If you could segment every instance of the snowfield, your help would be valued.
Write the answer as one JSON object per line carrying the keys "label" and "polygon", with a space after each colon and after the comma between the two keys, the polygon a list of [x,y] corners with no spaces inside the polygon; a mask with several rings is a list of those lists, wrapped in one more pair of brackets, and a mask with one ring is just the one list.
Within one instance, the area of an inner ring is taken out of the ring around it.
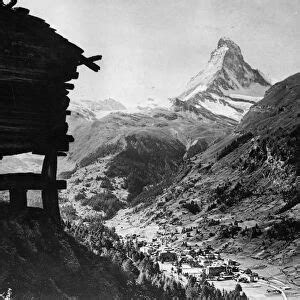
{"label": "snowfield", "polygon": [[218,115],[222,115],[238,121],[240,120],[240,113],[237,112],[237,110],[228,105],[221,103],[217,100],[216,102],[208,100],[206,101],[201,101],[201,103],[195,106],[198,108],[199,108],[203,107]]}

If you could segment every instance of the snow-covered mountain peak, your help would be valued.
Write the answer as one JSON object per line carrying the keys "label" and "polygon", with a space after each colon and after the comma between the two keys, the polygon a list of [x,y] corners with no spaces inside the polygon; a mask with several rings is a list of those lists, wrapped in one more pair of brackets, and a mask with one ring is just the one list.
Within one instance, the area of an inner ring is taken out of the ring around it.
{"label": "snow-covered mountain peak", "polygon": [[201,71],[195,76],[191,79],[187,86],[187,90],[183,93],[185,93],[187,97],[191,97],[197,93],[198,92],[206,90],[211,82],[212,82],[217,74],[217,72],[221,70],[223,65],[224,58],[226,53],[229,48],[225,45],[221,47],[219,47],[212,52],[211,57],[207,65],[204,70]]}
{"label": "snow-covered mountain peak", "polygon": [[252,68],[244,59],[240,47],[230,39],[223,37],[218,41],[217,48],[212,52],[209,60],[205,68],[192,78],[183,92],[178,98],[182,101],[186,101],[189,105],[193,105],[198,109],[205,108],[215,114],[224,116],[239,121],[252,105],[263,97],[265,92],[271,85],[258,70]]}
{"label": "snow-covered mountain peak", "polygon": [[229,50],[238,53],[236,54],[241,54],[241,50],[239,46],[233,41],[230,38],[226,37],[222,37],[218,42],[217,47],[219,48],[223,47],[227,47],[228,49]]}
{"label": "snow-covered mountain peak", "polygon": [[185,100],[189,99],[194,96],[199,92],[207,90],[216,78],[220,75],[221,71],[226,69],[233,70],[233,67],[239,65],[243,65],[244,63],[243,57],[241,53],[240,47],[234,42],[231,39],[223,37],[218,41],[217,48],[212,52],[209,60],[205,68],[192,78],[188,84],[187,83],[187,88],[183,94]]}

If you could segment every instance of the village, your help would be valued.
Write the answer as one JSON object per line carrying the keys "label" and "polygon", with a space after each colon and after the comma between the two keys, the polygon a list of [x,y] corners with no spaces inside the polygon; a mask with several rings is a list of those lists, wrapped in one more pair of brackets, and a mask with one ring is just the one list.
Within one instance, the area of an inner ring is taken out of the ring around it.
{"label": "village", "polygon": [[165,275],[174,279],[184,285],[186,285],[190,277],[195,277],[197,281],[200,281],[204,274],[208,281],[220,289],[230,290],[234,288],[238,283],[242,285],[244,291],[249,291],[250,299],[259,299],[256,297],[263,297],[261,299],[266,299],[271,296],[273,300],[282,299],[286,299],[285,291],[291,288],[288,286],[281,286],[275,285],[266,278],[260,275],[249,268],[241,268],[240,263],[233,259],[222,257],[222,254],[211,246],[201,247],[196,244],[191,244],[184,242],[178,246],[170,246],[166,239],[154,237],[151,241],[146,241],[135,234],[131,235],[127,234],[124,238],[124,243],[129,243],[144,254],[149,256],[152,261],[158,262],[160,269]]}
{"label": "village", "polygon": [[181,275],[188,278],[190,276],[198,277],[203,273],[205,273],[208,279],[220,281],[227,280],[234,280],[238,282],[248,283],[251,282],[257,282],[259,278],[258,274],[249,269],[245,270],[241,270],[237,261],[222,258],[219,252],[208,246],[204,249],[199,247],[198,245],[193,246],[189,245],[185,242],[181,247],[173,248],[167,245],[163,245],[156,239],[149,243],[142,242],[143,246],[139,247],[140,251],[150,256],[152,260],[159,262],[161,269],[174,276],[177,275]]}

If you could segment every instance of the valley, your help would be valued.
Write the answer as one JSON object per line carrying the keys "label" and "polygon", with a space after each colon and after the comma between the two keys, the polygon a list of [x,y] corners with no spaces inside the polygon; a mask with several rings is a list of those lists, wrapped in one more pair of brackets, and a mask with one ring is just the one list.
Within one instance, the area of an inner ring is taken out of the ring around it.
{"label": "valley", "polygon": [[[172,298],[175,289],[185,299],[187,293],[192,293],[195,281],[199,286],[197,292],[211,288],[211,294],[219,294],[224,290],[235,299],[286,299],[297,300],[300,296],[300,230],[299,173],[299,130],[300,72],[272,85],[260,71],[253,68],[244,60],[240,47],[228,38],[221,38],[211,56],[206,67],[190,80],[185,89],[179,96],[171,99],[169,107],[159,107],[151,97],[144,106],[140,104],[134,109],[128,109],[120,102],[111,98],[93,101],[84,99],[71,105],[72,114],[68,117],[69,133],[73,135],[75,140],[66,156],[59,158],[58,165],[59,179],[67,179],[67,188],[59,193],[60,210],[65,226],[65,231],[90,251],[82,262],[76,264],[78,271],[85,259],[90,266],[94,260],[101,266],[107,259],[114,262],[113,280],[121,276],[121,288],[113,284],[114,293],[123,297],[129,281],[132,295],[138,297],[139,293],[151,296],[164,292],[165,299]],[[0,161],[1,172],[41,171],[42,159],[26,153],[12,157],[7,157]],[[77,247],[67,235],[57,236],[55,229],[50,223],[52,230],[49,234],[58,245],[54,250],[65,255],[69,250],[76,262],[76,253],[81,254],[88,250]],[[34,225],[47,231],[42,223],[44,219],[37,208],[42,206],[37,192],[30,192],[29,204],[37,216]],[[43,250],[35,238],[32,245],[24,247],[31,253],[35,246]],[[109,277],[105,277],[103,268],[106,289],[103,295],[108,296]],[[67,277],[73,272],[71,263],[67,259]],[[19,226],[19,220],[13,219],[11,226],[4,223],[4,227]],[[238,281],[245,295],[235,289]],[[8,201],[7,193],[1,193],[2,200]],[[37,234],[34,229],[27,228],[28,234]],[[21,221],[27,225],[26,213]],[[143,292],[138,288],[143,285]]]}
{"label": "valley", "polygon": [[272,87],[261,101],[252,107],[232,133],[220,141],[213,144],[204,152],[193,157],[189,163],[173,183],[161,193],[151,205],[141,204],[137,207],[121,211],[112,219],[106,222],[107,226],[113,226],[120,235],[136,235],[142,239],[157,239],[163,244],[183,250],[187,245],[191,247],[204,247],[211,246],[221,253],[239,261],[244,261],[246,265],[265,265],[263,275],[292,285],[296,296],[290,295],[291,299],[298,297],[299,289],[299,187],[297,183],[297,148],[299,128],[296,121],[299,110],[299,74],[295,74]]}
{"label": "valley", "polygon": [[[67,159],[77,161],[77,167],[70,175],[68,191],[61,196],[70,200],[80,218],[88,211],[92,214],[101,215],[105,220],[106,227],[114,228],[121,237],[135,237],[150,244],[156,239],[160,245],[177,249],[179,254],[186,250],[186,245],[193,248],[211,246],[223,255],[237,261],[247,268],[257,266],[259,275],[266,278],[278,288],[290,285],[291,291],[287,292],[288,299],[296,299],[299,295],[299,204],[297,180],[297,146],[299,129],[296,121],[299,108],[299,73],[271,87],[261,100],[243,96],[244,101],[252,101],[243,114],[242,120],[238,122],[229,116],[219,115],[191,101],[175,99],[169,109],[163,108],[148,109],[138,113],[115,112],[95,123],[86,123],[85,132],[94,127],[101,129],[99,139],[107,135],[103,125],[113,129],[106,141],[113,141],[113,146],[106,152],[101,148],[94,148],[87,164],[79,156],[80,150],[75,149]],[[133,173],[140,174],[143,179],[152,178],[142,183],[136,177],[132,186],[144,186],[130,198],[130,189],[127,184]],[[116,172],[108,172],[115,161],[123,167]],[[107,200],[101,200],[101,193],[114,195],[107,198],[110,208],[103,204]],[[82,153],[88,153],[85,147],[91,147],[91,143],[86,141],[81,143]],[[95,211],[94,201],[96,197],[100,203]],[[68,200],[62,207],[62,211],[71,204]],[[129,146],[128,142],[134,134],[134,143]],[[135,166],[135,170],[127,169],[126,165]],[[77,140],[82,140],[79,127]],[[116,138],[116,134],[122,127],[122,133]],[[175,155],[175,148],[179,150],[177,159]],[[153,144],[159,145],[159,149],[153,148]],[[221,101],[218,105],[228,105]],[[253,287],[254,293],[260,289]],[[147,136],[149,144],[143,139]],[[202,101],[211,101],[209,97]],[[147,161],[146,167],[141,161]],[[95,132],[89,136],[94,138]],[[156,171],[151,175],[151,169]]]}

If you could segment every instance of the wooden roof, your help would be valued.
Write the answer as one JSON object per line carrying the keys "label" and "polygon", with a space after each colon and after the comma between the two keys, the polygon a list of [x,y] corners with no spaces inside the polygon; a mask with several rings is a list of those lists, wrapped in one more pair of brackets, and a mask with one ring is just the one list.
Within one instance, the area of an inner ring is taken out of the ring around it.
{"label": "wooden roof", "polygon": [[49,147],[59,151],[68,151],[68,145],[73,137],[67,135],[68,126],[66,122],[67,108],[69,104],[68,91],[75,87],[67,81],[78,78],[77,67],[82,64],[97,72],[101,68],[94,63],[101,58],[100,54],[87,59],[83,54],[83,50],[60,35],[43,20],[29,14],[29,10],[24,8],[12,8],[16,1],[12,1],[7,7],[0,3],[0,127],[0,156],[28,152],[44,154],[48,151]]}

